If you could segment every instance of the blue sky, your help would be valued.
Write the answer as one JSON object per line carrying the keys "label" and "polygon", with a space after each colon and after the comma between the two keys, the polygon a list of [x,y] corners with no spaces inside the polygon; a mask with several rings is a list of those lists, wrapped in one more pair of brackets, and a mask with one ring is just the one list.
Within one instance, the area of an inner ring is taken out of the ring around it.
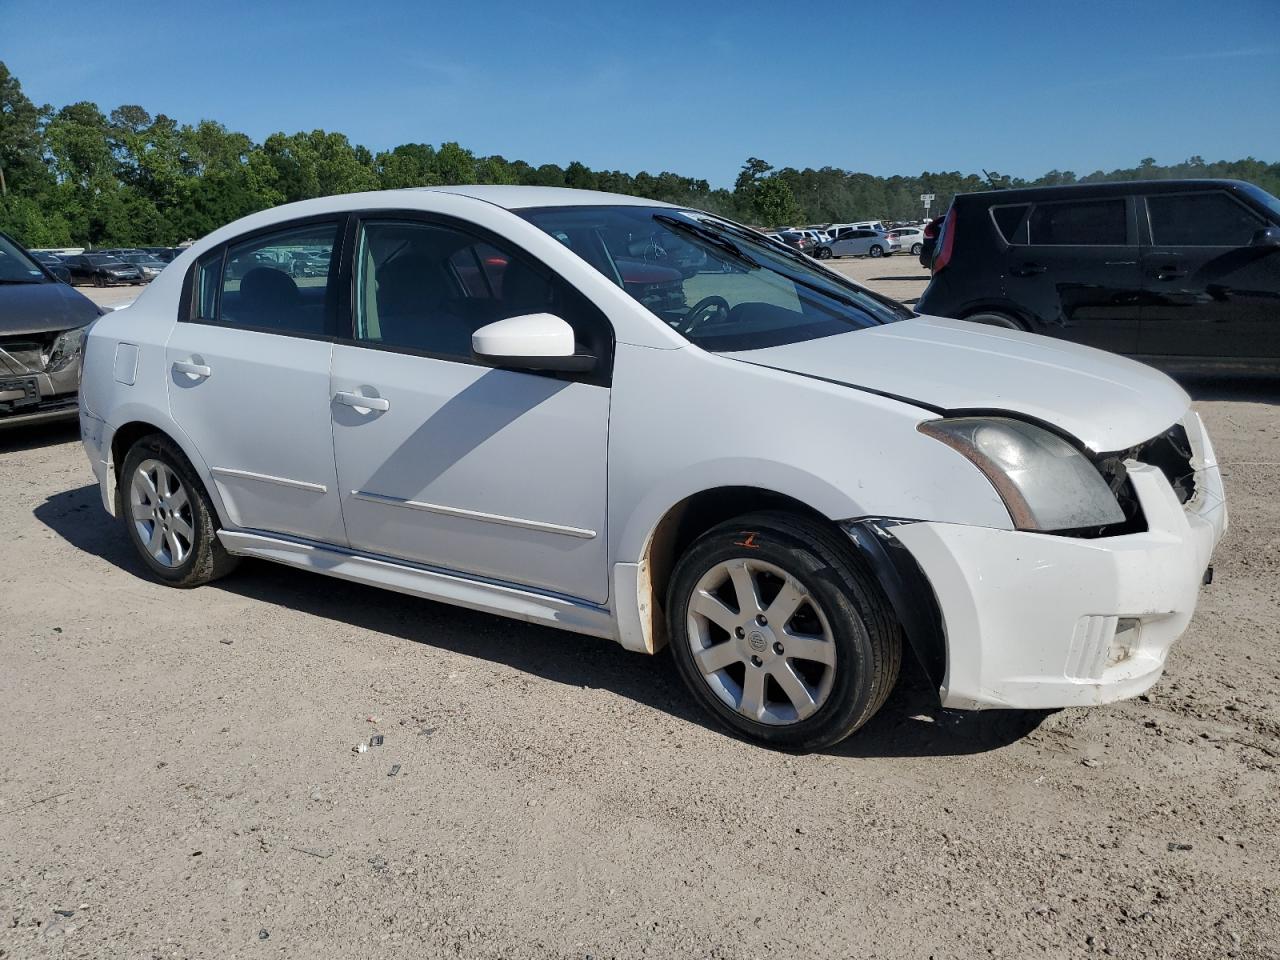
{"label": "blue sky", "polygon": [[405,142],[457,140],[479,153],[564,165],[576,159],[596,168],[671,170],[728,186],[745,158],[756,155],[778,166],[836,166],[878,174],[990,169],[1031,178],[1053,168],[1080,172],[1134,165],[1146,155],[1166,164],[1187,158],[1280,160],[1280,0],[935,3],[931,0],[698,3],[528,2],[330,2],[78,3],[67,5],[0,0],[0,54],[34,101],[58,105],[87,98],[105,109],[134,102],[183,122],[216,119],[259,140],[275,130],[337,129],[375,150]]}

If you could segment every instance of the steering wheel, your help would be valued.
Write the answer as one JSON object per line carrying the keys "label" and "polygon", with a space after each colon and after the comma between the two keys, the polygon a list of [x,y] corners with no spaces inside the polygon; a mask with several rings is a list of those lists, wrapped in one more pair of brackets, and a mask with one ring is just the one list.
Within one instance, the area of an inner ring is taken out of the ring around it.
{"label": "steering wheel", "polygon": [[725,298],[715,295],[711,295],[704,298],[696,303],[685,315],[684,322],[686,335],[694,333],[700,326],[718,314],[728,315],[730,306]]}

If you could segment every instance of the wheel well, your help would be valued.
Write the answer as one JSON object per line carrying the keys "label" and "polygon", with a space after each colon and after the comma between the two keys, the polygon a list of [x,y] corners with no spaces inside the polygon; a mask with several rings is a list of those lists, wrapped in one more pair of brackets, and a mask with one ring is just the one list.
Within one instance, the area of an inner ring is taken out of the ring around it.
{"label": "wheel well", "polygon": [[813,518],[823,523],[830,523],[829,519],[803,502],[776,492],[754,487],[732,486],[711,489],[692,495],[669,509],[651,534],[643,559],[650,593],[649,610],[653,611],[652,627],[655,633],[655,650],[665,642],[665,606],[667,586],[677,561],[686,548],[702,534],[723,522],[740,515],[766,509],[784,510]]}
{"label": "wheel well", "polygon": [[128,451],[140,438],[152,434],[160,434],[173,441],[166,432],[153,424],[141,421],[133,421],[123,425],[114,432],[111,443],[111,460],[118,481],[122,462]]}

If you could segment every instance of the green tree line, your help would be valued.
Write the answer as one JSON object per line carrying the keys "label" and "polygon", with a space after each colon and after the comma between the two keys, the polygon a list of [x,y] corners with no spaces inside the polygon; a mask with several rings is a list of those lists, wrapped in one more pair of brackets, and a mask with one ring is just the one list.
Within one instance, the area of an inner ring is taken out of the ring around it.
{"label": "green tree line", "polygon": [[777,169],[757,157],[746,160],[732,189],[712,188],[708,181],[679,174],[593,170],[582,163],[533,165],[499,156],[479,156],[456,142],[404,144],[377,154],[336,132],[273,133],[260,143],[211,119],[185,125],[137,105],[122,105],[106,113],[86,100],[57,108],[33,104],[4,63],[0,61],[0,228],[29,246],[166,245],[197,238],[238,217],[283,203],[346,192],[466,183],[541,185],[603,190],[693,206],[768,227],[877,218],[902,219],[921,216],[920,194],[935,193],[934,212],[944,211],[955,193],[1003,187],[1157,177],[1231,177],[1250,181],[1275,194],[1280,192],[1280,164],[1253,160],[1207,162],[1197,155],[1178,165],[1162,166],[1147,157],[1135,168],[1085,174],[1053,170],[1033,182],[993,172],[963,174],[957,171],[883,177],[836,168]]}

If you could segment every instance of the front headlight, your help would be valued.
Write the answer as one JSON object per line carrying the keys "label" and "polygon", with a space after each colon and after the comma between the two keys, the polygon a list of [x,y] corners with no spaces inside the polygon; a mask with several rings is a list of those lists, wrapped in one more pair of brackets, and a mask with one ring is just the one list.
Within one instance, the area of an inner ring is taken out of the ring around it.
{"label": "front headlight", "polygon": [[64,369],[81,356],[87,327],[82,327],[63,332],[55,339],[46,368],[51,372],[57,372]]}
{"label": "front headlight", "polygon": [[1079,450],[1048,430],[1015,419],[976,417],[967,417],[923,422],[918,430],[953,447],[982,471],[1001,496],[1017,529],[1040,531],[1076,530],[1123,522],[1126,518],[1110,488],[1096,468]]}

